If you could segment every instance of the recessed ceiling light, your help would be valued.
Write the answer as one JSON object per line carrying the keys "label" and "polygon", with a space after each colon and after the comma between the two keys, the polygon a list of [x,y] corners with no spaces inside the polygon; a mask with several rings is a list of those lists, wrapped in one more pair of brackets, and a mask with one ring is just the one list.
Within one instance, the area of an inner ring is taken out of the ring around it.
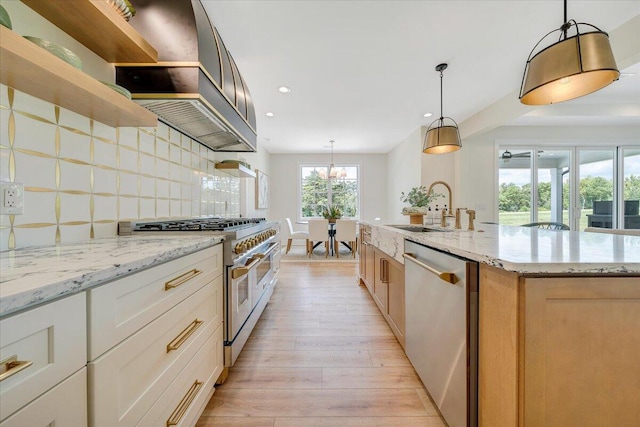
{"label": "recessed ceiling light", "polygon": [[274,113],[272,112],[267,112],[265,115],[268,117],[273,117],[274,115]]}
{"label": "recessed ceiling light", "polygon": [[290,88],[285,86],[282,86],[278,88],[278,90],[279,92],[284,94],[292,92]]}
{"label": "recessed ceiling light", "polygon": [[433,116],[432,115],[434,114],[430,112],[427,113],[426,113],[422,116],[426,118]]}

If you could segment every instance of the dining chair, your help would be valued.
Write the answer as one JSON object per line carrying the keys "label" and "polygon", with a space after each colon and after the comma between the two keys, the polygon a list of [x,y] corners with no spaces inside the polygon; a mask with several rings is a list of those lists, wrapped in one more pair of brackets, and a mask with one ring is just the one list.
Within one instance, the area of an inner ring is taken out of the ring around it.
{"label": "dining chair", "polygon": [[309,237],[309,233],[305,231],[294,231],[290,218],[285,218],[289,229],[289,236],[287,244],[287,248],[285,253],[286,255],[290,251],[293,239],[306,239],[306,249],[308,252]]}
{"label": "dining chair", "polygon": [[534,223],[524,224],[520,226],[527,227],[536,227],[541,229],[558,230],[570,230],[570,227],[565,224],[557,222],[536,222]]}
{"label": "dining chair", "polygon": [[356,233],[356,221],[348,219],[336,219],[336,231],[334,237],[334,251],[338,259],[339,257],[339,246],[340,242],[345,242],[351,250],[352,256],[355,259],[356,241],[357,236]]}
{"label": "dining chair", "polygon": [[318,244],[324,241],[325,245],[325,257],[328,257],[329,253],[329,244],[328,221],[327,219],[310,219],[308,223],[309,234],[309,238],[307,246],[308,256],[310,258],[313,252],[314,244]]}

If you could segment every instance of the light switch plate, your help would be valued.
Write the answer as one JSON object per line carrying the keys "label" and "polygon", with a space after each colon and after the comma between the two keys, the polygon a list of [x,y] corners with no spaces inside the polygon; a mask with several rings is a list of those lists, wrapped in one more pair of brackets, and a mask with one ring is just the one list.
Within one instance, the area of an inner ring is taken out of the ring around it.
{"label": "light switch plate", "polygon": [[0,182],[0,214],[6,215],[17,214],[23,214],[24,204],[24,185],[20,183]]}

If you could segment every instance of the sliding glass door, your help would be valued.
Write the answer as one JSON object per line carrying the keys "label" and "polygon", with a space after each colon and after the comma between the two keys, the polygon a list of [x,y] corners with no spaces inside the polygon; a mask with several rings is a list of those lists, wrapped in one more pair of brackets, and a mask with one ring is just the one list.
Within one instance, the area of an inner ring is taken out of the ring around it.
{"label": "sliding glass door", "polygon": [[571,147],[557,148],[546,146],[508,146],[498,148],[498,209],[499,223],[505,225],[521,225],[534,222],[553,222],[568,225],[573,230],[583,230],[587,227],[640,229],[640,147]]}
{"label": "sliding glass door", "polygon": [[499,172],[498,207],[500,224],[509,225],[520,225],[533,222],[556,222],[570,224],[570,191],[571,179],[570,168],[572,156],[572,150],[529,148],[499,150]]}
{"label": "sliding glass door", "polygon": [[582,231],[587,227],[614,228],[616,213],[616,207],[614,203],[614,165],[615,149],[600,150],[580,149],[578,153],[579,159],[579,198],[577,219],[578,223],[578,230]]}
{"label": "sliding glass door", "polygon": [[622,150],[622,183],[624,198],[623,210],[624,214],[621,228],[630,229],[640,229],[640,148],[626,148]]}

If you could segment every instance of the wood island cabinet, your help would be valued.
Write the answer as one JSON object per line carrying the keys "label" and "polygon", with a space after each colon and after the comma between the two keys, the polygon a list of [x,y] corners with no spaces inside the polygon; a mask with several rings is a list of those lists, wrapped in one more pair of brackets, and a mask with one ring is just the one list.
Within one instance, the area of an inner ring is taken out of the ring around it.
{"label": "wood island cabinet", "polygon": [[360,280],[368,289],[372,295],[374,291],[375,261],[374,256],[374,248],[371,243],[371,231],[369,226],[361,226],[360,231],[360,241],[361,243],[359,268],[360,272]]}
{"label": "wood island cabinet", "polygon": [[480,264],[479,342],[479,425],[484,427],[517,426],[637,426],[640,419],[640,365],[637,356],[640,352],[640,289],[638,277],[593,276],[589,277],[529,277]]}
{"label": "wood island cabinet", "polygon": [[404,265],[371,244],[370,226],[361,226],[360,237],[361,244],[359,269],[360,283],[367,287],[374,301],[400,343],[404,347],[405,304],[404,287]]}
{"label": "wood island cabinet", "polygon": [[384,316],[387,312],[388,300],[388,281],[386,273],[386,258],[384,253],[378,250],[374,250],[374,288],[372,296],[376,304]]}

